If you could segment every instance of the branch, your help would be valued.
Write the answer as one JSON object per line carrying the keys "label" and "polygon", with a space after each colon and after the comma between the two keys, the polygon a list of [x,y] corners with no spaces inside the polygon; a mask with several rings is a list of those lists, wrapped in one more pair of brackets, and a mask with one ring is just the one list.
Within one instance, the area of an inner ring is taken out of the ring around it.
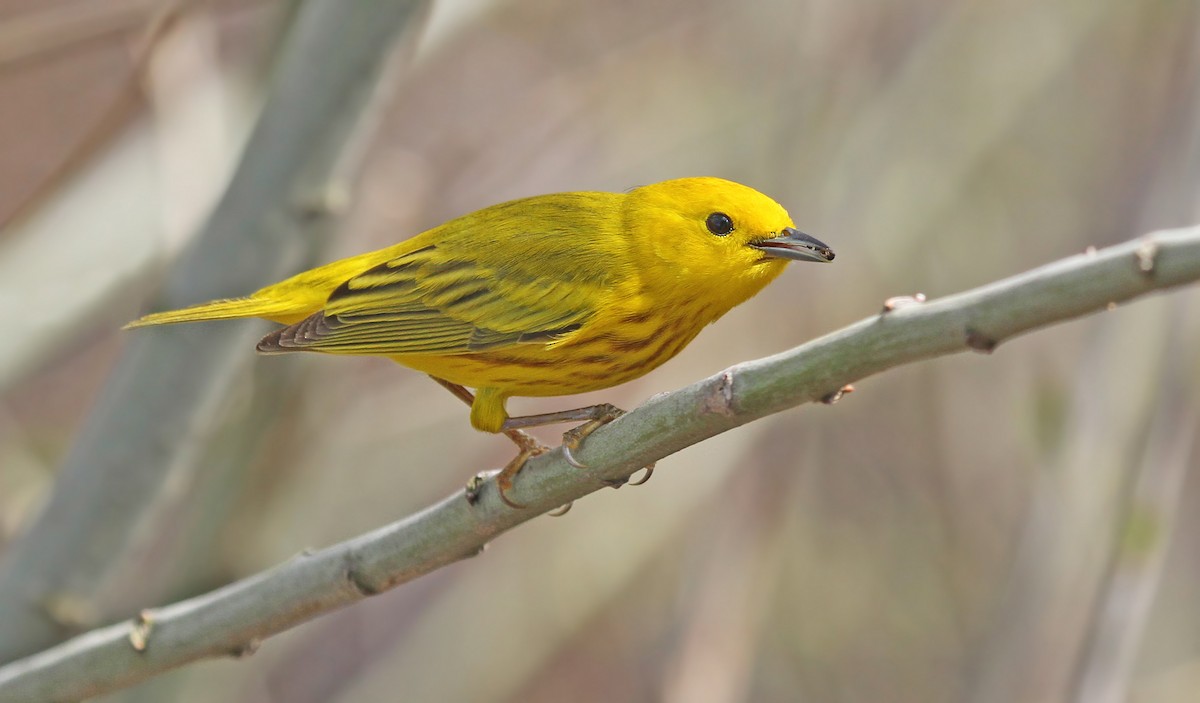
{"label": "branch", "polygon": [[[68,633],[135,612],[129,604],[158,600],[162,582],[171,575],[146,564],[150,546],[163,547],[183,493],[198,482],[207,438],[239,413],[226,411],[237,371],[247,369],[252,358],[242,352],[253,339],[249,325],[233,325],[223,330],[174,330],[131,338],[59,473],[51,498],[27,533],[17,541],[0,566],[0,661],[11,661],[61,641]],[[169,308],[252,289],[299,269],[316,251],[338,215],[329,195],[330,182],[344,175],[346,149],[402,29],[420,26],[429,0],[381,0],[347,3],[336,0],[308,0],[300,4],[281,53],[265,106],[227,190],[189,252],[180,258],[159,304]]]}
{"label": "branch", "polygon": [[194,660],[251,653],[261,640],[314,617],[394,587],[480,551],[495,536],[546,511],[593,492],[691,444],[772,413],[817,400],[832,401],[843,385],[907,363],[971,349],[989,353],[1001,342],[1022,333],[1094,312],[1145,294],[1200,281],[1200,227],[1157,233],[1100,251],[1091,251],[976,289],[931,302],[897,307],[773,357],[742,363],[681,390],[655,398],[591,435],[577,456],[592,469],[572,469],[558,451],[532,460],[509,495],[530,508],[516,511],[500,503],[492,478],[485,481],[478,504],[470,505],[459,493],[390,526],[316,552],[302,554],[275,568],[198,597],[146,612],[136,621],[96,630],[38,654],[0,668],[0,701],[67,701],[108,692]]}

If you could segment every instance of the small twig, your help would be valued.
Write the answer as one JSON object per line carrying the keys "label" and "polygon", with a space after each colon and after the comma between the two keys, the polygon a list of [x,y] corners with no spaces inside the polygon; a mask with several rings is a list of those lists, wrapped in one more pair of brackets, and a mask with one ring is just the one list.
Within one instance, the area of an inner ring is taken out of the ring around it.
{"label": "small twig", "polygon": [[[743,363],[678,391],[657,397],[592,434],[581,450],[593,472],[578,472],[556,451],[530,461],[509,495],[531,508],[517,511],[502,504],[492,479],[485,480],[476,506],[457,493],[413,516],[347,542],[298,557],[271,570],[186,601],[144,613],[136,620],[96,630],[0,669],[0,701],[68,701],[112,691],[189,662],[211,657],[247,654],[263,639],[327,612],[381,592],[479,552],[495,535],[606,486],[603,481],[626,478],[638,469],[708,437],[787,408],[827,398],[848,383],[906,363],[967,350],[971,332],[996,344],[1024,332],[1105,309],[1109,304],[1200,280],[1200,228],[1160,233],[1093,253],[1078,255],[980,288],[872,317],[776,356]],[[1154,246],[1153,277],[1145,274],[1142,252]],[[153,622],[152,636],[131,640],[131,635],[148,629]]]}

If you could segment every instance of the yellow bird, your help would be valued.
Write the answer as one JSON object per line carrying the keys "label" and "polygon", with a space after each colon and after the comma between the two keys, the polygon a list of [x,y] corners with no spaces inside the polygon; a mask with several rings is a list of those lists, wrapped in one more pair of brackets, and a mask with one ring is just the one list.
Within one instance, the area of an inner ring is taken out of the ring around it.
{"label": "yellow bird", "polygon": [[707,325],[760,291],[792,260],[830,262],[835,256],[827,245],[797,230],[784,207],[754,189],[719,178],[699,177],[665,181],[621,193],[583,192],[542,195],[494,205],[457,218],[390,247],[336,261],[301,273],[244,297],[146,315],[126,327],[259,316],[286,326],[265,336],[256,347],[263,353],[308,352],[384,356],[429,375],[471,405],[470,423],[481,431],[507,434],[521,450],[497,478],[502,500],[514,506],[505,494],[526,459],[547,449],[520,429],[564,421],[588,421],[563,438],[567,461],[580,466],[570,452],[588,433],[622,412],[609,405],[512,418],[504,406],[510,396],[558,396],[603,389],[640,377],[679,353]]}

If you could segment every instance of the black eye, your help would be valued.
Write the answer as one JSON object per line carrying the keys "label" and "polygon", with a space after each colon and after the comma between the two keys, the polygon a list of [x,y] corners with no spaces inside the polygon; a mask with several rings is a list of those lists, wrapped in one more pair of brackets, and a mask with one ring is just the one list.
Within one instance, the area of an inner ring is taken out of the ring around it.
{"label": "black eye", "polygon": [[707,217],[706,221],[706,225],[709,231],[715,235],[724,236],[733,231],[734,227],[732,219],[724,213],[718,212],[714,212]]}

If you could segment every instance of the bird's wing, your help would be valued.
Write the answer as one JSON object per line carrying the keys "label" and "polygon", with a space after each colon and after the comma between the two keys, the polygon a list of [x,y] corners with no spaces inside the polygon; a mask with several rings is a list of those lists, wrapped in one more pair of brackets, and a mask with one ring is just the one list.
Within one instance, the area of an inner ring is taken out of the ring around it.
{"label": "bird's wing", "polygon": [[583,261],[542,256],[525,251],[521,257],[501,249],[499,243],[466,247],[451,242],[432,244],[404,254],[348,279],[330,295],[323,309],[304,320],[269,335],[259,343],[259,351],[276,352],[304,350],[368,355],[464,354],[531,343],[547,343],[584,325],[593,315],[606,283],[604,267],[590,266],[586,256]]}

